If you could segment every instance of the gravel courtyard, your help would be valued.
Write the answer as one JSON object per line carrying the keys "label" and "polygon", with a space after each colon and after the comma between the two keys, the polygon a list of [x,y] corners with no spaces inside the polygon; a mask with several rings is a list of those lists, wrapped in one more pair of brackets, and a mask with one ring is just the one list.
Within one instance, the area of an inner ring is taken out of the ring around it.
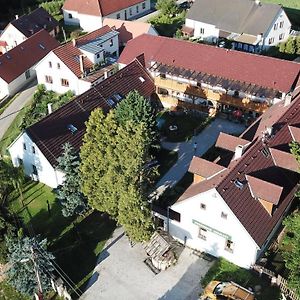
{"label": "gravel courtyard", "polygon": [[194,300],[198,299],[201,289],[199,284],[201,277],[205,275],[212,263],[204,260],[194,255],[190,249],[184,249],[179,258],[178,263],[167,270],[155,275],[143,262],[146,257],[146,255],[142,245],[138,244],[131,248],[127,238],[123,233],[122,227],[115,230],[111,239],[107,241],[106,246],[103,251],[98,260],[98,264],[95,268],[93,276],[86,291],[80,299],[85,300],[108,299],[121,300],[170,300],[186,300],[184,299]]}

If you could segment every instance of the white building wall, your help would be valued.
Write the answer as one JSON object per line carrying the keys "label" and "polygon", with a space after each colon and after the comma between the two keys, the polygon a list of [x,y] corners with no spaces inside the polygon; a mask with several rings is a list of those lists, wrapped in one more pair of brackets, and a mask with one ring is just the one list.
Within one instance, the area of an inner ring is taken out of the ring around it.
{"label": "white building wall", "polygon": [[[23,160],[23,165],[25,174],[34,180],[42,182],[50,187],[55,188],[63,182],[64,174],[60,171],[54,169],[46,158],[36,145],[32,141],[26,132],[22,133],[8,149],[11,157],[12,162],[15,167],[18,167],[20,163],[19,159]],[[33,165],[36,166],[37,171],[37,175],[33,175]],[[26,151],[24,148],[24,143],[26,146]],[[32,151],[34,146],[35,153]]]}
{"label": "white building wall", "polygon": [[[39,84],[44,84],[47,90],[52,90],[58,93],[64,93],[70,90],[76,95],[81,94],[82,88],[79,83],[79,79],[75,75],[52,51],[36,66],[37,78]],[[65,79],[69,81],[69,86],[62,86],[61,79]],[[46,82],[46,76],[52,76],[52,83]],[[49,62],[51,62],[52,67],[50,67]],[[58,63],[61,66],[58,69]]]}
{"label": "white building wall", "polygon": [[0,99],[1,99],[7,96],[8,94],[9,96],[9,86],[7,82],[5,82],[0,76]]}
{"label": "white building wall", "polygon": [[[181,214],[181,222],[171,221],[169,229],[172,236],[182,242],[186,241],[186,245],[192,248],[209,253],[217,257],[221,256],[239,266],[248,268],[255,262],[259,248],[216,190],[214,189],[188,199],[174,204],[171,208]],[[199,237],[199,225],[194,223],[199,222],[216,230],[215,232],[205,231],[206,240]],[[221,233],[229,236],[233,243],[233,252],[225,251],[226,239]],[[227,214],[227,220],[221,217],[222,212]],[[206,204],[206,209],[201,209],[200,203]]]}
{"label": "white building wall", "polygon": [[28,38],[23,34],[12,25],[10,23],[5,29],[1,35],[0,38],[0,40],[5,41],[6,41],[8,45],[6,48],[7,51],[13,48],[21,43]]}
{"label": "white building wall", "polygon": [[[291,23],[288,18],[284,10],[282,8],[277,16],[278,17],[274,19],[267,32],[265,33],[264,38],[263,44],[264,48],[267,48],[271,46],[277,45],[278,43],[286,41],[288,39],[291,28]],[[270,45],[269,40],[273,38],[274,38],[274,40]],[[283,26],[281,29],[280,26],[280,22],[283,22]],[[280,35],[282,35],[283,33],[283,37],[284,38],[280,39]],[[274,26],[276,23],[277,25],[276,30]]]}
{"label": "white building wall", "polygon": [[192,20],[190,19],[186,19],[185,25],[190,28],[193,28],[194,30],[194,37],[196,38],[200,38],[205,40],[212,41],[216,40],[219,36],[219,29],[214,25],[209,24]]}

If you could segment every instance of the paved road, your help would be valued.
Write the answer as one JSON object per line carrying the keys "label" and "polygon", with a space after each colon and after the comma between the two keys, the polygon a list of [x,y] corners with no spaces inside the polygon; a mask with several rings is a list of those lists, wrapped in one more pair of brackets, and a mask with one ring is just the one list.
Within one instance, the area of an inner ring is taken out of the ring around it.
{"label": "paved road", "polygon": [[212,263],[204,260],[192,254],[192,250],[185,248],[179,257],[178,263],[165,271],[161,271],[158,275],[154,275],[152,272],[143,262],[146,257],[146,254],[141,244],[136,244],[132,249],[129,245],[128,239],[123,234],[122,228],[118,228],[114,233],[111,239],[106,243],[106,247],[99,256],[98,263],[95,269],[87,290],[80,299],[85,300],[111,299],[118,300],[194,300],[198,299],[201,292],[200,281],[201,277],[205,275]]}
{"label": "paved road", "polygon": [[10,105],[0,116],[0,140],[1,140],[3,136],[13,121],[20,110],[28,103],[32,96],[35,90],[37,85],[37,81],[32,81],[29,85],[25,87],[22,91]]}
{"label": "paved road", "polygon": [[[166,173],[156,185],[157,189],[156,195],[161,195],[167,187],[171,187],[177,183],[184,175],[187,171],[193,156],[194,155],[198,156],[202,156],[210,147],[214,145],[218,136],[220,132],[231,133],[240,133],[246,129],[244,125],[234,123],[227,120],[217,118],[208,126],[204,130],[187,142],[177,143],[162,142],[163,147],[170,150],[174,150],[178,152],[178,160],[174,166]],[[196,152],[193,146],[196,141],[197,147]]]}

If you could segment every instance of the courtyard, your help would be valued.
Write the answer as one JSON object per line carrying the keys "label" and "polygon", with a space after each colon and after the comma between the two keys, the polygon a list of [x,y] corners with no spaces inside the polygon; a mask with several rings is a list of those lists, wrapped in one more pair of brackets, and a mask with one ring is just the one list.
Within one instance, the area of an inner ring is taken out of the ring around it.
{"label": "courtyard", "polygon": [[185,248],[179,258],[178,263],[170,268],[155,275],[143,261],[147,257],[142,244],[137,244],[131,247],[126,236],[124,234],[122,228],[117,228],[112,236],[107,242],[105,247],[100,255],[92,277],[87,287],[86,291],[80,299],[85,300],[110,299],[135,300],[143,299],[152,300],[166,300],[170,299],[175,300],[183,300],[185,299],[194,300],[198,299],[201,292],[200,280],[206,273],[213,263],[209,262],[193,254],[191,249]]}

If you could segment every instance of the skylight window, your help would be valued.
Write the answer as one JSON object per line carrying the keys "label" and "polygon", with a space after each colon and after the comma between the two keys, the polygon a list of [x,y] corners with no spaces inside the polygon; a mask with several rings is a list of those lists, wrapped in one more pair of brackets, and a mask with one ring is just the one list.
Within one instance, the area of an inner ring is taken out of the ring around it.
{"label": "skylight window", "polygon": [[243,182],[238,179],[237,178],[234,182],[235,186],[239,188],[240,189],[242,189],[244,185]]}
{"label": "skylight window", "polygon": [[6,54],[7,59],[11,59],[11,56],[7,54],[7,56]]}
{"label": "skylight window", "polygon": [[141,76],[140,75],[139,79],[142,83],[145,82],[145,79]]}
{"label": "skylight window", "polygon": [[108,103],[111,107],[115,106],[115,101],[111,98],[110,97],[107,101]]}
{"label": "skylight window", "polygon": [[39,44],[39,47],[44,50],[45,50],[45,46],[43,44]]}
{"label": "skylight window", "polygon": [[67,127],[68,130],[73,134],[77,132],[78,130],[73,124],[69,124]]}
{"label": "skylight window", "polygon": [[117,93],[112,96],[115,100],[117,102],[118,102],[124,98],[121,94]]}
{"label": "skylight window", "polygon": [[266,158],[269,157],[270,153],[268,148],[266,147],[264,147],[261,151],[262,153]]}

